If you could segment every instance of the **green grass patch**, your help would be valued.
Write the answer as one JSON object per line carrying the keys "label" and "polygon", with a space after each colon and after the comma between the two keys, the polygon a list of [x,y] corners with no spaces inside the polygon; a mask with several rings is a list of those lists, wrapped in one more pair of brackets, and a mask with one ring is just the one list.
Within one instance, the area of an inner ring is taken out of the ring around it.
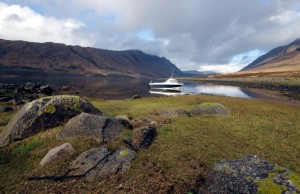
{"label": "green grass patch", "polygon": [[289,178],[292,182],[298,189],[299,191],[300,187],[300,176],[294,173],[291,173],[289,177]]}
{"label": "green grass patch", "polygon": [[281,194],[282,190],[282,186],[274,183],[271,179],[262,179],[264,180],[256,181],[254,182],[258,183],[258,193],[261,194]]}
{"label": "green grass patch", "polygon": [[[225,159],[238,159],[250,154],[254,154],[267,161],[278,164],[293,171],[296,175],[300,174],[299,154],[300,150],[300,108],[275,102],[251,99],[244,99],[206,95],[194,95],[190,96],[155,98],[144,98],[137,100],[128,99],[107,101],[94,99],[89,100],[108,116],[126,115],[132,118],[148,119],[157,121],[161,127],[157,132],[157,136],[151,146],[139,151],[129,173],[125,174],[121,181],[130,184],[134,182],[143,182],[155,178],[158,173],[174,185],[175,189],[181,193],[186,193],[190,189],[194,180],[202,173],[207,173],[215,163]],[[24,181],[27,176],[38,175],[61,174],[72,160],[81,153],[90,148],[100,146],[95,140],[78,138],[67,140],[74,146],[76,153],[72,158],[53,164],[46,168],[39,167],[39,163],[48,150],[65,142],[54,138],[60,129],[60,126],[18,142],[14,142],[9,148],[0,149],[0,153],[4,155],[0,160],[0,181],[2,186],[1,192],[15,192],[27,188],[35,188],[30,192],[39,191],[52,182],[27,182],[24,186]],[[231,114],[214,117],[193,116],[195,117],[180,116],[166,119],[153,114],[153,109],[183,109],[190,111],[194,106],[206,102],[219,103],[230,110]],[[115,186],[108,180],[111,190],[105,190],[112,193],[120,183],[118,180]],[[121,137],[131,137],[132,130],[125,130]],[[94,186],[95,182],[85,183],[86,191]],[[279,189],[268,181],[261,185],[272,186],[273,191]]]}
{"label": "green grass patch", "polygon": [[39,140],[35,139],[31,140],[33,141],[22,143],[24,142],[20,142],[16,143],[12,151],[12,154],[15,155],[29,155],[27,154],[34,150],[39,146],[41,145],[41,142]]}
{"label": "green grass patch", "polygon": [[2,112],[4,113],[0,113],[0,132],[3,130],[10,120],[15,112]]}

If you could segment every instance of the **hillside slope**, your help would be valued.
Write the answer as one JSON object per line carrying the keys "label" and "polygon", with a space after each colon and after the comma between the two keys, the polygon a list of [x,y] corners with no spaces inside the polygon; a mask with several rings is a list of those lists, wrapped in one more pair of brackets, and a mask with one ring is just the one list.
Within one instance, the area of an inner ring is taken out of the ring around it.
{"label": "hillside slope", "polygon": [[160,77],[169,77],[174,68],[174,76],[182,76],[183,74],[175,65],[165,58],[146,54],[138,50],[116,51],[86,47],[74,46],[68,46],[63,44],[51,43],[35,43],[23,41],[15,41],[1,40],[0,38],[0,68],[7,73],[14,72],[23,72],[36,70],[49,73],[66,73],[85,75],[122,75],[137,76]]}
{"label": "hillside slope", "polygon": [[281,46],[274,49],[273,49],[264,55],[261,56],[247,66],[240,71],[242,72],[247,71],[266,72],[270,72],[291,71],[300,71],[300,39],[298,39],[293,42],[285,46]]}

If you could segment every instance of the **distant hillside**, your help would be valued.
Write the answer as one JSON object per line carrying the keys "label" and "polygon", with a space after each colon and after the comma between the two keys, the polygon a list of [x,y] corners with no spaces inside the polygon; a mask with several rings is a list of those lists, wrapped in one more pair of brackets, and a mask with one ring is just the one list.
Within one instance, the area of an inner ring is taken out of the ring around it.
{"label": "distant hillside", "polygon": [[300,71],[300,39],[298,39],[293,42],[285,46],[281,46],[276,48],[261,56],[254,61],[250,64],[241,70],[241,72],[247,71],[266,72],[292,71]]}
{"label": "distant hillside", "polygon": [[146,54],[138,50],[116,51],[86,47],[74,46],[68,46],[63,44],[51,43],[35,43],[23,41],[15,41],[1,40],[0,38],[0,70],[1,74],[21,74],[30,75],[40,73],[42,76],[44,73],[63,74],[98,75],[113,75],[136,76],[161,77],[166,77],[170,76],[174,68],[174,76],[180,76],[184,75],[175,65],[165,58]]}
{"label": "distant hillside", "polygon": [[188,75],[186,76],[204,76],[213,75],[217,75],[220,74],[214,71],[206,71],[190,70],[183,70],[182,72],[186,74]]}

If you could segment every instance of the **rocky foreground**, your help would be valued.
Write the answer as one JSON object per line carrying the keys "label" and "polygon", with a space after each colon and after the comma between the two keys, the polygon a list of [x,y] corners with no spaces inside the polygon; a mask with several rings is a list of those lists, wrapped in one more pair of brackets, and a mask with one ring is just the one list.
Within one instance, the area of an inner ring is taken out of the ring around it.
{"label": "rocky foreground", "polygon": [[[65,165],[64,160],[72,159],[67,165],[66,170],[55,174],[34,174],[26,179],[33,181],[37,181],[45,179],[56,181],[66,181],[70,179],[84,179],[87,181],[96,183],[100,180],[109,180],[117,174],[128,175],[132,166],[134,161],[144,149],[149,149],[154,141],[157,134],[164,123],[159,122],[152,120],[144,120],[137,118],[129,118],[125,115],[121,115],[116,117],[109,117],[103,111],[99,110],[86,99],[76,96],[61,95],[63,96],[50,96],[41,98],[33,101],[26,104],[15,114],[6,127],[0,134],[0,147],[6,148],[19,141],[26,138],[33,137],[42,132],[49,130],[57,126],[64,126],[54,134],[58,140],[66,142],[50,149],[42,159],[39,164],[41,169],[46,169],[52,165]],[[261,159],[255,155],[249,155],[237,160],[225,160],[215,164],[206,176],[202,176],[200,172],[192,172],[200,175],[194,181],[195,185],[186,192],[194,193],[300,193],[300,179],[298,175],[285,168],[275,164],[270,163]],[[174,117],[199,119],[199,117],[210,118],[228,116],[233,113],[229,109],[218,103],[201,103],[194,105],[190,112],[184,109],[169,109],[161,108],[153,109],[152,114],[159,118],[174,118]],[[97,142],[97,146],[83,151],[77,155],[73,160],[72,157],[78,152],[71,143],[74,138],[82,139],[87,138],[92,139]],[[178,193],[173,184],[169,184],[160,188],[160,193]],[[121,182],[117,189],[121,193],[124,186]],[[162,179],[162,181],[169,182],[166,180]]]}

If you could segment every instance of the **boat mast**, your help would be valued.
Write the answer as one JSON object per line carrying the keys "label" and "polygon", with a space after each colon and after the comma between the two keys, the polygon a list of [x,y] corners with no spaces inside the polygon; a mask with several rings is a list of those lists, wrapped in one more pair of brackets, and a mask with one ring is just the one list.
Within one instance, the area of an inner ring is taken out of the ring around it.
{"label": "boat mast", "polygon": [[174,69],[174,67],[172,72],[171,79],[173,77]]}

